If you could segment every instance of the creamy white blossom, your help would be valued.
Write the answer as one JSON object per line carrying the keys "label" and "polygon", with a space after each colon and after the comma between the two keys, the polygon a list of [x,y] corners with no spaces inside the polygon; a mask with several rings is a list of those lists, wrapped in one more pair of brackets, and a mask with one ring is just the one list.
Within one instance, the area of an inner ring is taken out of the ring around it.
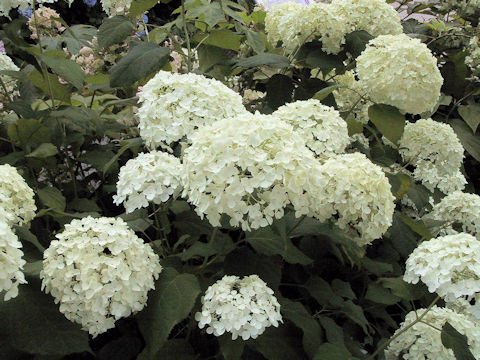
{"label": "creamy white blossom", "polygon": [[111,16],[116,15],[127,14],[129,10],[132,0],[101,0],[101,2],[103,9],[107,14]]}
{"label": "creamy white blossom", "polygon": [[480,325],[480,294],[478,293],[473,296],[470,296],[466,298],[461,297],[452,302],[446,302],[446,307],[456,312],[464,315],[470,320]]}
{"label": "creamy white blossom", "polygon": [[480,243],[476,238],[469,234],[463,233],[459,233],[454,235],[441,236],[431,240],[422,242],[410,255],[406,262],[406,270],[403,279],[407,282],[415,284],[420,281],[426,284],[430,292],[435,292],[447,301],[453,301],[462,296],[470,296],[480,291]]}
{"label": "creamy white blossom", "polygon": [[394,209],[394,199],[389,181],[380,167],[374,164],[364,155],[360,153],[354,153],[335,156],[327,160],[322,166],[312,168],[310,174],[315,185],[311,191],[315,196],[311,211],[313,215],[322,220],[327,220],[333,216],[337,216],[336,223],[341,229],[353,229],[358,235],[356,240],[359,245],[365,245],[382,236],[391,225]]}
{"label": "creamy white blossom", "polygon": [[53,240],[44,254],[43,269],[40,274],[43,289],[55,298],[55,303],[60,303],[60,310],[69,320],[81,324],[83,329],[95,336],[114,327],[115,321],[143,309],[147,301],[147,292],[154,287],[154,279],[158,278],[161,268],[158,257],[149,245],[139,238],[135,234],[121,218],[97,218],[87,217],[80,220],[74,220],[65,226],[64,231],[56,235],[57,240]]}
{"label": "creamy white blossom", "polygon": [[343,18],[347,25],[346,33],[360,30],[364,30],[374,37],[381,35],[397,35],[403,33],[400,17],[393,7],[384,0],[332,0],[331,5],[336,15]]}
{"label": "creamy white blossom", "polygon": [[334,12],[334,9],[328,4],[313,2],[305,6],[292,2],[281,3],[274,5],[267,13],[265,20],[265,29],[267,33],[268,39],[274,45],[281,40],[288,53],[292,52],[304,43],[318,38],[322,43],[322,48],[325,52],[337,54],[341,50],[341,46],[345,41],[344,37],[347,32],[347,25],[343,18]]}
{"label": "creamy white blossom", "polygon": [[406,113],[419,114],[433,109],[437,103],[440,95],[440,89],[443,83],[443,79],[437,66],[437,60],[426,46],[419,39],[411,38],[404,34],[398,35],[382,35],[370,41],[367,47],[357,59],[357,69],[359,80],[370,98],[373,102],[391,105]]}
{"label": "creamy white blossom", "polygon": [[304,139],[294,131],[292,126],[271,115],[266,115],[246,113],[236,117],[219,121],[211,125],[200,128],[192,137],[192,145],[186,149],[183,157],[184,169],[183,181],[184,189],[183,195],[196,207],[196,211],[201,217],[206,216],[213,226],[219,226],[222,214],[228,215],[232,226],[241,225],[244,230],[248,230],[266,226],[272,223],[274,218],[282,218],[285,206],[291,203],[295,206],[298,216],[308,213],[308,196],[305,192],[309,181],[310,168],[316,164],[313,153],[306,147]]}
{"label": "creamy white blossom", "polygon": [[339,111],[344,112],[350,112],[348,117],[354,119],[362,124],[367,124],[369,120],[368,111],[369,106],[373,104],[373,103],[365,99],[365,91],[360,82],[356,79],[354,71],[347,71],[343,74],[339,75],[335,75],[334,80],[340,87],[333,92]]}
{"label": "creamy white blossom", "polygon": [[[3,108],[3,103],[12,99],[14,95],[14,91],[17,83],[16,79],[13,78],[7,75],[0,75],[0,78],[5,86],[5,90],[3,87],[0,87],[0,110],[4,109]],[[19,71],[20,69],[16,66],[12,60],[7,54],[0,52],[0,71]]]}
{"label": "creamy white blossom", "polygon": [[0,206],[5,212],[7,217],[7,221],[10,226],[15,225],[21,225],[29,223],[35,216],[36,207],[34,199],[34,192],[28,185],[23,178],[18,172],[15,167],[6,164],[4,165],[0,165]]}
{"label": "creamy white blossom", "polygon": [[460,170],[463,160],[463,147],[454,131],[450,125],[441,123],[430,119],[421,119],[413,123],[408,122],[405,127],[404,132],[399,142],[399,151],[404,161],[410,162],[415,167],[414,174],[414,178],[432,191],[437,187],[446,194],[463,189],[466,182],[466,180]]}
{"label": "creamy white blossom", "polygon": [[134,159],[129,160],[120,170],[119,177],[117,184],[117,194],[113,198],[117,206],[123,202],[127,213],[143,207],[147,207],[150,201],[157,204],[167,201],[171,196],[180,192],[181,188],[181,176],[183,169],[179,159],[172,155],[159,151],[153,151],[149,153],[141,153]]}
{"label": "creamy white blossom", "polygon": [[[476,359],[480,358],[480,328],[476,323],[471,321],[464,315],[456,313],[450,309],[433,306],[422,319],[422,322],[418,322],[393,340],[385,351],[385,356],[386,360],[395,360],[400,359],[411,360],[415,359],[430,360],[456,360],[453,350],[445,347],[442,342],[440,329],[448,322],[452,326],[460,333],[466,336],[470,350]],[[426,309],[417,309],[408,313],[400,328],[395,332],[394,336],[402,331],[426,311]]]}
{"label": "creamy white blossom", "polygon": [[[6,301],[17,296],[18,294],[18,285],[27,283],[24,277],[22,270],[26,262],[22,257],[23,257],[22,245],[18,238],[7,223],[3,219],[0,223],[0,293],[4,292],[4,301]],[[1,214],[4,211],[0,211]]]}
{"label": "creamy white blossom", "polygon": [[325,159],[337,154],[343,153],[346,147],[350,142],[348,134],[347,124],[341,117],[339,112],[333,108],[322,104],[319,100],[311,99],[309,100],[293,102],[280,107],[272,114],[280,119],[292,125],[304,140],[308,148],[315,152],[321,159]]}
{"label": "creamy white blossom", "polygon": [[[480,40],[477,36],[473,36],[470,40],[467,47],[468,54],[465,58],[465,64],[469,67],[475,77],[480,76]],[[478,11],[480,12],[480,5],[479,3]]]}
{"label": "creamy white blossom", "polygon": [[215,79],[209,79],[201,75],[171,73],[164,71],[159,71],[143,88],[139,94],[140,107],[137,113],[139,120],[140,135],[149,146],[155,147],[165,143],[169,144],[186,136],[188,140],[196,128],[213,123],[221,119],[232,117],[247,111],[242,103],[242,97]]}
{"label": "creamy white blossom", "polygon": [[250,338],[255,339],[264,332],[266,328],[272,325],[276,327],[282,322],[282,317],[280,313],[280,306],[272,290],[256,275],[252,275],[242,278],[235,276],[225,276],[209,287],[202,298],[202,311],[195,314],[195,318],[198,322],[199,327],[202,329],[207,325],[207,333],[219,336],[227,332],[231,332],[233,341],[239,337],[246,341]]}
{"label": "creamy white blossom", "polygon": [[452,225],[457,223],[461,225],[461,231],[465,232],[477,237],[480,241],[480,196],[476,194],[472,194],[456,191],[446,196],[438,203],[434,205],[432,211],[424,217],[426,218],[446,222],[445,227],[440,230],[441,235],[458,233],[454,229]]}

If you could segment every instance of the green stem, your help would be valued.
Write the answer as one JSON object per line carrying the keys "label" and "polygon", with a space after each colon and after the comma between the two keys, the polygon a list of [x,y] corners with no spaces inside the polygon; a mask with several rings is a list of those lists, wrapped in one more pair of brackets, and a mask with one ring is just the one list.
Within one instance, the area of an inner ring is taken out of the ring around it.
{"label": "green stem", "polygon": [[187,61],[187,73],[191,72],[192,68],[191,61],[191,47],[189,35],[185,16],[185,0],[181,0],[181,13],[183,25],[183,30],[184,30],[187,47],[188,54]]}
{"label": "green stem", "polygon": [[432,308],[438,301],[440,298],[440,296],[437,296],[423,313],[414,321],[400,331],[383,344],[371,355],[367,358],[364,360],[371,360],[375,359],[376,354],[377,355],[384,349],[394,340],[407,331],[416,324],[422,320],[425,316]]}

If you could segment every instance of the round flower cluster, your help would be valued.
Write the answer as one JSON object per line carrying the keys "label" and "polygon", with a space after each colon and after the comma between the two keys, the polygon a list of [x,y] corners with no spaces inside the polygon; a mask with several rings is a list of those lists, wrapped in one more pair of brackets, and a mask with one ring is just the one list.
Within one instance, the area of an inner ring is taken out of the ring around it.
{"label": "round flower cluster", "polygon": [[282,41],[284,47],[290,52],[300,45],[305,41],[307,34],[302,32],[303,29],[299,28],[298,24],[304,10],[302,5],[289,1],[283,3],[274,5],[266,14],[265,21],[265,30],[267,34],[268,41],[272,43],[275,46],[277,42]]}
{"label": "round flower cluster", "polygon": [[101,2],[103,9],[109,16],[125,14],[128,13],[132,0],[101,0]]}
{"label": "round flower cluster", "polygon": [[35,216],[36,207],[34,199],[34,192],[28,185],[23,178],[17,171],[15,167],[6,164],[4,165],[0,165],[0,208],[4,210],[7,214],[9,226],[28,224]]}
{"label": "round flower cluster", "polygon": [[[20,10],[24,10],[28,8],[33,6],[33,0],[3,0],[1,1],[0,2],[0,16],[4,16],[9,17],[9,12],[13,9],[19,8]],[[36,0],[35,3],[37,6],[42,4],[49,3],[53,3],[57,1],[58,0]],[[70,0],[70,2],[72,1],[74,0]]]}
{"label": "round flower cluster", "polygon": [[233,117],[246,111],[242,103],[242,97],[218,81],[194,74],[180,74],[160,71],[145,85],[138,95],[141,106],[138,111],[140,134],[148,146],[156,147],[164,142],[168,144],[181,139],[185,136],[189,139],[195,129],[201,126],[213,123],[218,120]]}
{"label": "round flower cluster", "polygon": [[80,324],[94,336],[113,328],[116,320],[143,309],[147,301],[147,292],[154,287],[154,283],[162,269],[157,256],[149,245],[143,243],[121,218],[97,218],[87,217],[80,220],[74,220],[65,226],[64,232],[56,235],[57,240],[53,240],[44,254],[43,269],[40,274],[43,289],[54,297],[56,303],[60,303],[60,311],[70,320]]}
{"label": "round flower cluster", "polygon": [[[476,323],[480,320],[480,294],[476,293],[475,296],[472,296],[465,298],[462,297],[457,299],[453,302],[446,302],[446,307],[456,312],[464,315],[470,320]],[[475,304],[471,304],[472,300],[474,300]]]}
{"label": "round flower cluster", "polygon": [[244,340],[251,338],[255,339],[264,332],[266,328],[272,325],[276,327],[282,322],[282,317],[280,313],[280,306],[272,290],[256,275],[251,275],[241,279],[236,276],[225,276],[207,289],[205,294],[202,298],[202,311],[195,314],[195,318],[198,322],[199,327],[202,329],[207,325],[207,333],[219,336],[227,332],[231,332],[233,341],[240,336]]}
{"label": "round flower cluster", "polygon": [[367,47],[357,59],[357,70],[359,79],[368,96],[373,102],[391,105],[406,113],[417,114],[433,110],[440,96],[440,89],[443,83],[443,79],[437,66],[437,61],[425,44],[418,39],[411,38],[404,34],[398,35],[382,35],[370,41]]}
{"label": "round flower cluster", "polygon": [[480,195],[465,193],[458,191],[456,191],[443,198],[440,202],[434,205],[432,211],[425,217],[430,219],[447,222],[447,227],[439,231],[441,235],[458,233],[453,229],[452,225],[456,223],[461,224],[461,231],[465,232],[477,237],[480,241]]}
{"label": "round flower cluster", "polygon": [[97,53],[93,48],[87,46],[83,46],[78,53],[79,54],[72,55],[71,59],[77,63],[83,70],[87,75],[93,75],[99,72],[103,67],[105,63],[104,61]]}
{"label": "round flower cluster", "polygon": [[[8,75],[0,75],[0,78],[5,86],[5,90],[2,85],[0,88],[0,110],[4,109],[3,108],[3,103],[11,100],[13,96],[16,85],[16,80]],[[18,71],[21,70],[17,67],[9,56],[2,52],[0,52],[0,71]]]}
{"label": "round flower cluster", "polygon": [[463,190],[466,180],[460,170],[463,160],[463,147],[454,131],[450,125],[441,123],[430,119],[421,119],[413,123],[407,123],[404,130],[402,137],[399,141],[399,151],[404,161],[409,162],[415,166],[414,174],[414,178],[432,191],[437,187],[444,193],[447,194],[457,190]]}
{"label": "round flower cluster", "polygon": [[26,283],[22,269],[26,262],[26,261],[22,259],[23,253],[21,249],[22,245],[8,224],[4,221],[0,221],[0,292],[5,292],[4,297],[4,301],[6,301],[17,296],[18,294],[18,285]]}
{"label": "round flower cluster", "polygon": [[401,20],[395,9],[384,0],[333,0],[331,6],[335,8],[335,13],[345,19],[348,26],[346,33],[360,30],[364,30],[374,37],[381,35],[397,35],[403,33],[403,28],[401,24]]}
{"label": "round flower cluster", "polygon": [[[61,17],[56,11],[47,7],[41,7],[35,11],[35,14],[31,16],[28,22],[28,26],[31,32],[31,39],[38,39],[39,35],[42,37],[46,36],[51,37],[55,37],[66,29],[57,19]],[[38,35],[37,30],[39,33]]]}
{"label": "round flower cluster", "polygon": [[244,230],[256,229],[271,224],[274,218],[282,218],[285,206],[290,203],[294,205],[299,215],[307,213],[305,188],[312,163],[316,163],[313,154],[305,145],[305,141],[293,130],[292,126],[271,115],[245,113],[234,118],[221,120],[199,129],[192,137],[192,145],[186,149],[184,155],[183,196],[188,196],[188,200],[196,207],[196,211],[202,218],[205,214],[213,226],[219,226],[222,214],[228,215],[232,226],[241,225]]}
{"label": "round flower cluster", "polygon": [[406,270],[403,279],[407,282],[415,284],[420,280],[427,285],[429,292],[435,292],[447,301],[453,301],[462,296],[470,296],[480,291],[480,242],[474,237],[465,233],[442,236],[422,243],[412,252],[406,262]]}
{"label": "round flower cluster", "polygon": [[348,71],[343,74],[335,76],[335,81],[340,87],[333,92],[336,101],[340,112],[350,112],[349,117],[350,117],[363,124],[367,124],[369,120],[368,109],[372,103],[361,97],[365,95],[360,82],[356,80],[354,71]]}
{"label": "round flower cluster", "polygon": [[[434,305],[422,319],[422,322],[418,322],[401,334],[396,338],[392,340],[385,352],[385,360],[407,359],[444,360],[455,360],[456,358],[452,349],[445,348],[441,339],[441,332],[437,329],[442,329],[446,322],[453,326],[458,332],[467,337],[469,348],[476,359],[480,358],[480,328],[476,323],[469,320],[466,316],[457,313],[447,308],[441,308]],[[395,332],[394,336],[400,333],[426,311],[426,309],[417,309],[408,313],[400,328]]]}
{"label": "round flower cluster", "polygon": [[272,114],[280,119],[292,125],[293,127],[305,141],[308,148],[315,152],[321,159],[326,159],[336,154],[343,153],[350,142],[348,134],[347,124],[341,117],[338,111],[331,107],[323,105],[320,101],[311,98],[310,100],[293,102],[280,107]]}
{"label": "round flower cluster", "polygon": [[315,190],[311,190],[315,197],[311,210],[314,216],[324,221],[333,216],[337,217],[336,224],[342,229],[348,228],[356,231],[359,236],[355,239],[359,245],[365,245],[382,236],[391,225],[395,206],[390,184],[382,169],[373,163],[364,155],[360,153],[338,155],[327,160],[322,166],[313,168],[310,175],[315,180]]}
{"label": "round flower cluster", "polygon": [[127,213],[133,212],[136,209],[148,206],[149,202],[159,204],[166,201],[174,194],[179,192],[181,185],[180,180],[183,168],[179,159],[172,155],[158,151],[153,151],[149,153],[141,153],[134,159],[129,160],[120,170],[119,177],[117,184],[117,194],[113,198],[115,203],[118,205],[123,202]]}

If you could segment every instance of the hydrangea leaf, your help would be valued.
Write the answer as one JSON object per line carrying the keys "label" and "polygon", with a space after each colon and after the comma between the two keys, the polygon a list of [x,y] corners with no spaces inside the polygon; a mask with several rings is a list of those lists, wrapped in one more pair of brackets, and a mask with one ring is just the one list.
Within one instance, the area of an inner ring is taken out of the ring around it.
{"label": "hydrangea leaf", "polygon": [[110,46],[121,42],[135,31],[135,26],[133,22],[128,18],[124,16],[113,16],[115,17],[108,18],[103,22],[98,31],[98,43],[101,48],[106,48]]}
{"label": "hydrangea leaf", "polygon": [[376,104],[369,107],[368,112],[369,117],[371,121],[375,124],[376,128],[388,139],[394,143],[397,144],[398,141],[402,136],[406,121],[404,116],[394,107],[389,105],[381,104]]}
{"label": "hydrangea leaf", "polygon": [[441,337],[442,342],[445,347],[453,350],[454,353],[457,360],[474,360],[475,358],[469,349],[467,337],[458,332],[454,327],[447,322],[442,328]]}
{"label": "hydrangea leaf", "polygon": [[150,292],[146,309],[137,315],[138,324],[146,342],[146,347],[139,357],[139,359],[157,359],[156,354],[165,342],[174,326],[189,315],[193,307],[200,292],[200,287],[197,279],[194,275],[185,273],[180,275],[174,268],[165,268],[160,275],[159,279],[155,284],[155,290]]}

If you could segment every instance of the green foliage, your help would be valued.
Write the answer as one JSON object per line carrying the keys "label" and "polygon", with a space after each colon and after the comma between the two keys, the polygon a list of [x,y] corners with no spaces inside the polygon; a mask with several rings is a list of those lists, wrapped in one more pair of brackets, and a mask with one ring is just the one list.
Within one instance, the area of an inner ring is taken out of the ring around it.
{"label": "green foliage", "polygon": [[442,328],[441,337],[443,345],[448,349],[452,349],[454,353],[457,360],[471,360],[475,359],[470,350],[468,344],[466,336],[461,334],[451,325],[447,322]]}

